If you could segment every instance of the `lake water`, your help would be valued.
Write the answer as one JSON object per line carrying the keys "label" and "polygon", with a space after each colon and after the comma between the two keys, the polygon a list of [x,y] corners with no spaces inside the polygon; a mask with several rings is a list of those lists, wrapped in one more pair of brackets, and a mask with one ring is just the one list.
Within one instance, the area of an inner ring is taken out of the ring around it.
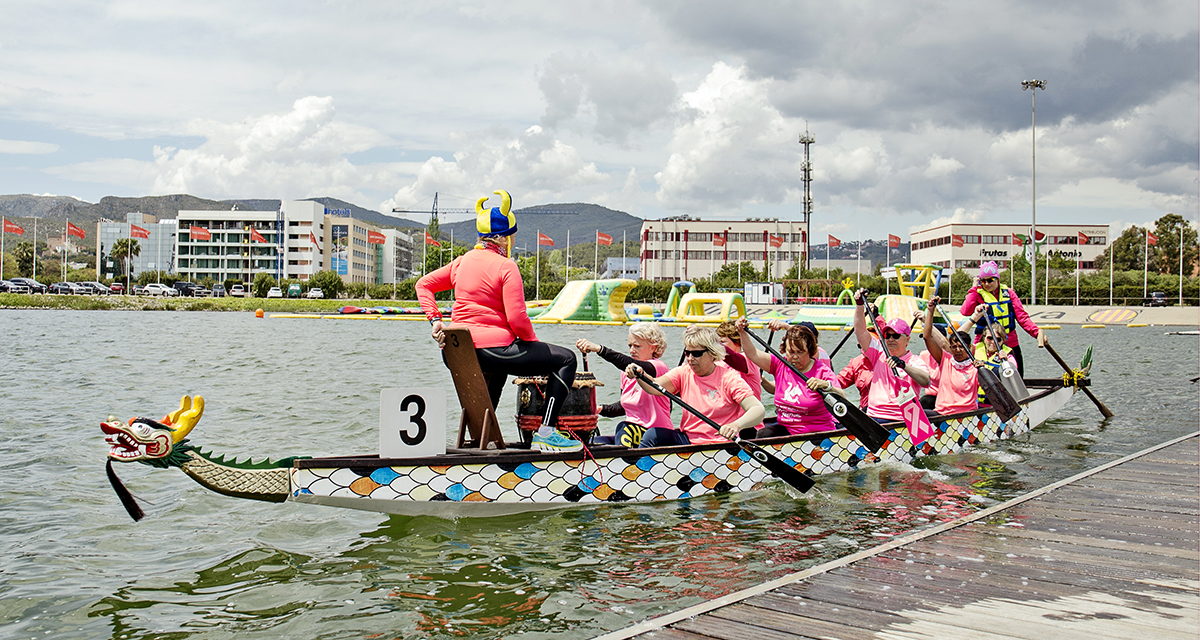
{"label": "lake water", "polygon": [[[0,550],[0,636],[7,638],[250,638],[589,637],[850,553],[900,534],[961,515],[1176,436],[1197,431],[1199,342],[1195,336],[1166,336],[1164,327],[1088,330],[1070,327],[1050,333],[1058,352],[1075,364],[1088,343],[1095,342],[1094,392],[1118,415],[1107,422],[1081,393],[1049,423],[1024,437],[918,462],[920,467],[878,466],[818,479],[818,489],[803,498],[780,485],[754,494],[699,498],[656,506],[608,505],[494,519],[409,518],[291,503],[273,504],[227,498],[204,490],[179,471],[122,463],[115,469],[148,513],[140,524],[130,521],[104,478],[105,446],[97,425],[110,414],[161,416],[177,407],[180,395],[200,393],[208,400],[205,414],[190,439],[206,448],[236,456],[345,455],[377,451],[379,389],[392,386],[452,386],[424,322],[257,319],[246,313],[102,312],[0,310],[4,339],[0,346]],[[567,345],[584,336],[615,348],[624,345],[626,327],[537,326],[540,339]],[[1024,335],[1030,377],[1057,377],[1062,371]],[[593,357],[603,403],[618,395],[616,368]],[[513,416],[515,392],[509,389],[498,414]],[[681,329],[667,328],[672,354],[678,354]],[[841,367],[856,349],[850,344],[834,361]],[[823,333],[822,342],[830,350],[842,334]]]}

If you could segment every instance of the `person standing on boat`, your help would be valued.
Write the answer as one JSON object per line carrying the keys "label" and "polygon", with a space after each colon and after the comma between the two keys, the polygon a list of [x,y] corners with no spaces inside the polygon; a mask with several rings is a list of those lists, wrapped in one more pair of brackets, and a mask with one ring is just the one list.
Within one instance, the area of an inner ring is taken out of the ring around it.
{"label": "person standing on boat", "polygon": [[799,325],[788,327],[780,346],[788,362],[808,378],[807,382],[803,381],[786,364],[773,354],[761,352],[747,334],[749,323],[745,317],[737,321],[736,326],[742,338],[741,344],[745,345],[745,357],[775,378],[774,403],[776,411],[776,424],[762,428],[757,432],[756,437],[763,438],[834,430],[838,427],[817,389],[843,393],[834,383],[835,375],[825,360],[818,359],[817,336],[815,330]]}
{"label": "person standing on boat", "polygon": [[[971,339],[967,329],[979,318],[975,315],[954,330],[959,339],[954,339],[934,330],[932,313],[934,306],[940,303],[940,297],[934,296],[925,312],[924,325],[922,334],[932,361],[940,373],[937,379],[938,388],[934,406],[926,408],[943,415],[974,410],[978,408],[980,394],[979,390],[978,369],[986,365],[983,361],[974,359],[964,346],[970,344]],[[979,316],[983,311],[983,306],[979,305]]]}
{"label": "person standing on boat", "polygon": [[476,202],[478,242],[475,247],[445,266],[422,277],[416,284],[417,298],[432,327],[432,337],[444,348],[446,326],[434,297],[435,293],[453,289],[455,293],[452,315],[453,324],[470,329],[481,370],[489,376],[488,387],[493,407],[498,406],[508,375],[548,377],[545,415],[532,443],[533,448],[543,451],[574,451],[582,448],[582,442],[571,438],[557,429],[558,416],[574,381],[577,363],[575,355],[569,348],[538,341],[526,309],[523,282],[517,265],[510,259],[513,235],[517,230],[515,215],[511,213],[511,196],[505,191],[495,191],[501,198],[502,206],[484,210],[486,196]]}
{"label": "person standing on boat", "polygon": [[[648,429],[642,439],[640,447],[717,443],[736,437],[741,430],[761,422],[766,410],[737,371],[722,363],[725,353],[714,328],[691,325],[685,329],[683,336],[685,363],[656,378],[655,382],[667,391],[680,397],[684,402],[722,426],[719,433],[701,419],[687,411],[683,413],[679,430],[659,428]],[[643,371],[636,363],[626,368],[627,377],[634,378]],[[638,383],[644,391],[656,396],[661,394],[639,379]]]}
{"label": "person standing on boat", "polygon": [[[652,428],[673,429],[670,400],[665,396],[652,395],[644,391],[634,379],[622,375],[621,382],[621,393],[619,402],[602,406],[599,412],[604,417],[626,417],[617,426],[613,443],[632,448],[638,446],[646,430]],[[660,326],[653,322],[637,322],[630,326],[628,334],[628,355],[580,338],[575,345],[584,354],[591,352],[596,353],[622,371],[634,363],[656,378],[666,374],[670,368],[660,359],[666,348],[666,337]]]}
{"label": "person standing on boat", "polygon": [[867,414],[881,423],[885,422],[903,420],[902,406],[896,401],[904,392],[910,392],[915,396],[919,395],[920,389],[931,383],[928,367],[921,359],[908,351],[911,329],[907,321],[901,318],[895,318],[878,329],[883,339],[882,343],[867,331],[865,306],[867,289],[859,289],[855,296],[856,305],[854,320],[855,335],[866,361],[872,368],[872,383],[869,393]]}
{"label": "person standing on boat", "polygon": [[[980,272],[973,286],[968,292],[960,310],[963,316],[971,315],[979,304],[986,304],[990,309],[990,314],[1004,329],[1007,335],[1006,342],[1017,364],[1018,373],[1024,377],[1023,359],[1016,330],[1017,324],[1038,341],[1039,347],[1048,343],[1048,336],[1032,321],[1014,290],[1002,286],[999,282],[999,267],[995,261],[987,261],[980,266]],[[982,340],[983,328],[982,325],[976,327],[976,343]]]}

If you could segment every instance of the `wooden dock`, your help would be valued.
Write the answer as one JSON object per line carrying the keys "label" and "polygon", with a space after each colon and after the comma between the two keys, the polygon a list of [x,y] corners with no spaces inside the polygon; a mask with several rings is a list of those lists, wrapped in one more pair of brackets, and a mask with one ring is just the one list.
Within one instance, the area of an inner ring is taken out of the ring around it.
{"label": "wooden dock", "polygon": [[659,640],[748,640],[884,638],[889,639],[971,638],[975,640],[1045,639],[1196,639],[1200,634],[1200,443],[1197,433],[1161,444],[976,513],[807,570],[601,636],[601,640],[641,637]]}

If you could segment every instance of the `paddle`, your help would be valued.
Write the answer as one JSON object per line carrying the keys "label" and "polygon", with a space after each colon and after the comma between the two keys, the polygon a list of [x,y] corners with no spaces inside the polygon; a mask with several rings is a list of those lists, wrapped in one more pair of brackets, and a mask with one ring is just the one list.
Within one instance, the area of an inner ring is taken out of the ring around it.
{"label": "paddle", "polygon": [[[1028,397],[1029,393],[1016,367],[1006,358],[1001,357],[999,362],[1001,374],[1000,378],[1001,382],[1014,400],[1019,401]],[[993,325],[995,318],[989,305],[986,309],[988,319],[985,323],[985,327],[991,337],[999,352],[1003,347]]]}
{"label": "paddle", "polygon": [[[759,446],[735,436],[732,440],[751,457],[772,473],[804,494],[814,486],[815,482],[812,478],[797,470]],[[638,371],[637,378],[711,426],[719,433],[721,426],[686,403],[679,397],[667,391],[651,377],[647,376],[644,372]]]}
{"label": "paddle", "polygon": [[[1081,386],[1077,387],[1082,390],[1085,394],[1097,407],[1105,418],[1110,418],[1115,415],[1086,387]],[[1044,347],[1069,375],[1074,373],[1066,362],[1055,351],[1047,341]]]}
{"label": "paddle", "polygon": [[[1019,413],[1020,407],[1008,392],[994,371],[986,367],[977,368],[979,385],[983,388],[986,398],[991,404],[1001,421],[1006,422]],[[972,351],[949,323],[949,319],[942,315],[948,322],[948,329],[947,333],[953,335],[954,339],[965,352],[970,355]],[[941,311],[937,306],[930,302],[935,314]]]}
{"label": "paddle", "polygon": [[859,301],[870,316],[871,321],[877,328],[883,349],[880,358],[889,358],[888,367],[897,383],[896,403],[900,406],[903,419],[908,431],[910,441],[914,446],[918,446],[935,433],[933,428],[918,401],[915,392],[911,389],[903,389],[897,368],[890,363],[890,353],[881,341],[886,332],[874,308],[863,300]]}
{"label": "paddle", "polygon": [[843,338],[835,348],[829,355],[830,360],[832,361],[832,359],[838,352],[847,341],[850,336],[854,333],[852,329],[851,331],[847,332]]}
{"label": "paddle", "polygon": [[[826,406],[842,426],[854,435],[874,453],[887,444],[890,431],[868,416],[857,406],[848,402],[839,394],[825,390],[817,390]],[[768,343],[747,328],[746,333],[785,365],[803,381],[807,382],[809,378]]]}

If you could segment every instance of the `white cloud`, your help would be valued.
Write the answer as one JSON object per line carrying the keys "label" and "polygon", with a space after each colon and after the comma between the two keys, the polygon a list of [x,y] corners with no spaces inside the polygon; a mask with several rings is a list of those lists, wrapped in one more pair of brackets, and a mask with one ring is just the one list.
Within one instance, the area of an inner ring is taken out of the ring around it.
{"label": "white cloud", "polygon": [[11,140],[0,139],[0,153],[5,154],[33,154],[37,155],[54,153],[59,150],[59,145],[51,143],[31,141]]}
{"label": "white cloud", "polygon": [[934,154],[930,159],[927,167],[923,174],[926,178],[936,178],[949,175],[965,167],[962,163],[953,158],[942,158],[939,154]]}
{"label": "white cloud", "polygon": [[541,123],[551,129],[585,116],[594,121],[593,129],[597,137],[608,142],[625,143],[634,135],[645,131],[656,123],[667,119],[675,105],[676,87],[671,75],[654,60],[623,58],[602,61],[594,54],[569,56],[558,52],[547,59],[540,70],[538,84],[548,104]]}

